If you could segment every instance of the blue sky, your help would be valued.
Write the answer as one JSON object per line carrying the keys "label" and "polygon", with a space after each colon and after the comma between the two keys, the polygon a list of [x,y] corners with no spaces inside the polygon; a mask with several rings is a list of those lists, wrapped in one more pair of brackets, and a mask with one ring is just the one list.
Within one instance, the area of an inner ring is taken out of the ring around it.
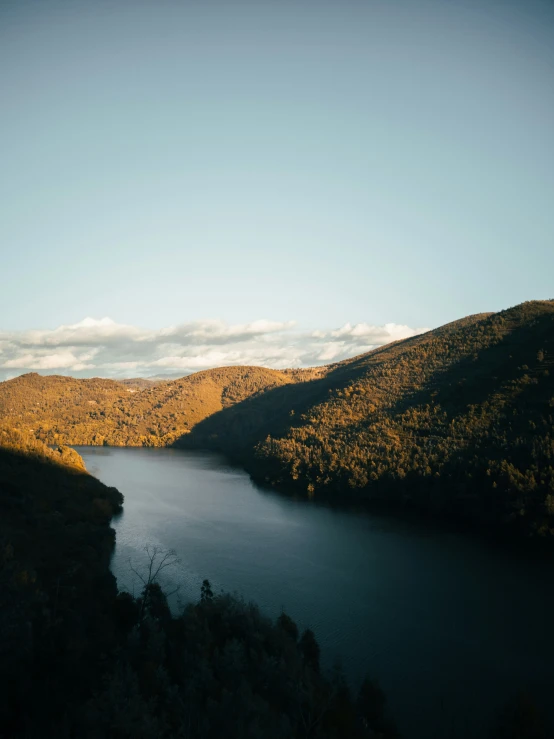
{"label": "blue sky", "polygon": [[350,1],[166,2],[0,1],[0,163],[1,329],[10,333],[77,325],[87,316],[148,330],[214,320],[241,327],[262,320],[280,323],[296,322],[297,331],[331,332],[347,325],[433,327],[470,313],[502,309],[527,299],[554,297],[554,5],[550,2]]}

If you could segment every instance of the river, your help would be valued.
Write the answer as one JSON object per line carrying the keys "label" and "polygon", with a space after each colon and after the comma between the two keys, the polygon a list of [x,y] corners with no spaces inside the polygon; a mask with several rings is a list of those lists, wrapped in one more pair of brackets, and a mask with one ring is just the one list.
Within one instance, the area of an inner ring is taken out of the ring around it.
{"label": "river", "polygon": [[145,566],[145,545],[175,549],[182,562],[164,574],[163,586],[169,591],[179,587],[171,606],[199,598],[201,581],[208,577],[215,591],[231,591],[256,602],[268,616],[277,616],[283,608],[301,627],[312,627],[321,646],[324,667],[338,657],[353,687],[357,685],[365,672],[379,681],[388,698],[390,711],[405,736],[412,739],[481,736],[498,705],[522,688],[532,693],[539,702],[548,698],[554,685],[554,596],[550,563],[512,553],[438,527],[365,512],[337,509],[306,500],[298,500],[258,488],[242,470],[232,467],[216,454],[165,449],[136,449],[77,447],[90,472],[107,484],[117,487],[125,496],[124,511],[113,523],[118,536],[112,567],[120,586],[138,594],[140,585],[130,568]]}

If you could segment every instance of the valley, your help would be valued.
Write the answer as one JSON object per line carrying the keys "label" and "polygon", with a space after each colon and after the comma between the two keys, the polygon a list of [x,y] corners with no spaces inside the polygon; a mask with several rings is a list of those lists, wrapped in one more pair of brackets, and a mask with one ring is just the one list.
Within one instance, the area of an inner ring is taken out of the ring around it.
{"label": "valley", "polygon": [[399,341],[345,361],[313,369],[279,371],[256,367],[228,367],[203,371],[172,381],[138,383],[27,374],[0,384],[0,425],[25,431],[47,444],[203,448],[222,452],[244,466],[257,479],[271,485],[293,488],[302,494],[336,500],[356,500],[405,507],[452,516],[489,528],[501,528],[516,536],[549,538],[554,532],[554,301],[532,301],[498,313],[470,316],[414,338]]}

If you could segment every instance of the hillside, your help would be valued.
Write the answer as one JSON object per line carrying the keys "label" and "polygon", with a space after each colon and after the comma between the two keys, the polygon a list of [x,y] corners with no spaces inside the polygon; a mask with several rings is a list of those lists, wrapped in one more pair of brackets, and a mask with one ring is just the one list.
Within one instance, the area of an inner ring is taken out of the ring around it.
{"label": "hillside", "polygon": [[0,697],[0,734],[5,737],[50,735],[45,726],[58,719],[72,702],[79,701],[105,669],[102,656],[114,640],[111,611],[116,592],[115,580],[108,570],[115,539],[109,524],[112,514],[121,509],[122,496],[116,489],[107,487],[86,473],[82,460],[72,449],[51,450],[23,432],[0,430],[0,682],[3,687]]}
{"label": "hillside", "polygon": [[29,431],[47,444],[59,444],[133,446],[168,446],[203,419],[233,404],[271,388],[292,382],[292,378],[285,373],[258,367],[227,367],[197,373],[174,381],[142,382],[136,380],[120,382],[100,379],[79,379],[57,376],[41,376],[33,372],[0,384],[0,425]]}
{"label": "hillside", "polygon": [[[394,364],[397,357],[403,356],[406,351],[427,344],[430,338],[451,329],[468,327],[485,318],[490,314],[482,314],[465,318],[431,332],[405,340],[392,343],[361,355],[313,370],[287,370],[294,382],[284,387],[274,389],[265,396],[253,397],[244,402],[200,422],[189,437],[183,437],[176,442],[177,446],[188,445],[213,447],[234,455],[242,455],[269,435],[275,436],[284,434],[301,420],[303,415],[327,400],[334,394],[335,407],[341,398],[343,402],[338,412],[342,415],[349,415],[353,394],[349,391],[342,397],[341,391],[352,386],[376,365],[387,363]],[[378,392],[394,393],[391,382],[385,381],[373,386],[372,405]],[[404,377],[403,386],[415,382],[412,377],[408,382]]]}
{"label": "hillside", "polygon": [[179,444],[215,447],[237,457],[259,479],[318,496],[361,499],[413,505],[439,512],[450,512],[487,524],[507,523],[527,534],[554,535],[554,301],[534,301],[502,312],[468,317],[419,336],[387,346],[333,366],[322,377],[303,384],[277,388],[204,420]]}
{"label": "hillside", "polygon": [[253,367],[230,367],[200,372],[178,380],[147,383],[46,377],[30,374],[0,384],[0,426],[15,426],[50,444],[90,444],[203,447],[221,450],[244,464],[257,479],[312,495],[406,504],[438,512],[448,512],[487,524],[509,523],[525,533],[552,534],[554,527],[553,419],[554,409],[554,301],[534,301],[494,314],[473,315],[426,333],[339,363],[316,369],[279,371]]}

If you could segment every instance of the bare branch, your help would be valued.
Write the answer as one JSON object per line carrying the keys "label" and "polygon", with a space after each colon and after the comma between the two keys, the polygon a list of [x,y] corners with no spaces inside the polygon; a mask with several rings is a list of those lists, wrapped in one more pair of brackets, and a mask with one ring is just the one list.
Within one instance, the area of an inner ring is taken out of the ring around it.
{"label": "bare branch", "polygon": [[[153,575],[152,574],[151,582],[155,581],[158,576],[160,572],[169,567],[180,563],[181,560],[176,556],[175,550],[168,550],[163,556],[160,561]],[[159,553],[161,552],[156,552],[156,557]]]}
{"label": "bare branch", "polygon": [[133,566],[130,558],[129,557],[128,564],[129,562],[129,567],[132,573],[134,574],[141,580],[146,588],[147,582],[144,578]]}
{"label": "bare branch", "polygon": [[[182,561],[177,556],[174,549],[164,550],[157,546],[151,547],[147,544],[144,549],[148,559],[147,573],[142,574],[134,567],[129,558],[129,566],[132,573],[137,576],[144,586],[143,591],[141,607],[141,620],[147,609],[147,605],[150,600],[150,588],[157,580],[160,574],[167,568],[178,564]],[[166,598],[176,593],[180,589],[180,585],[168,593],[164,593]]]}

